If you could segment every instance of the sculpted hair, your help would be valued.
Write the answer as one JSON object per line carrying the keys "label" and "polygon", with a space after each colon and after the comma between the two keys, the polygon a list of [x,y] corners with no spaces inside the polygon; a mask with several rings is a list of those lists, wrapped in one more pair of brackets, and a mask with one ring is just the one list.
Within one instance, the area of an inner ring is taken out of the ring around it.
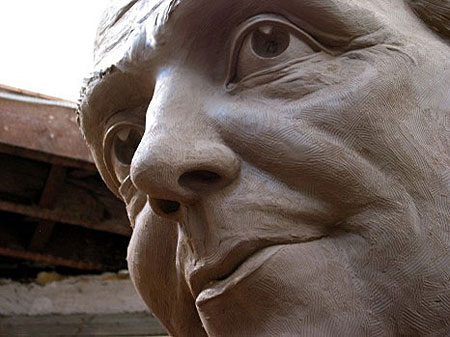
{"label": "sculpted hair", "polygon": [[446,39],[447,41],[450,40],[450,0],[407,0],[410,6],[417,16],[423,20],[430,28],[438,33]]}
{"label": "sculpted hair", "polygon": [[128,41],[133,39],[147,22],[152,22],[156,27],[161,26],[166,22],[181,0],[113,0],[105,11],[101,19],[97,32],[94,48],[94,56],[95,64],[98,65],[106,55],[119,49],[122,54],[121,47],[126,46]]}

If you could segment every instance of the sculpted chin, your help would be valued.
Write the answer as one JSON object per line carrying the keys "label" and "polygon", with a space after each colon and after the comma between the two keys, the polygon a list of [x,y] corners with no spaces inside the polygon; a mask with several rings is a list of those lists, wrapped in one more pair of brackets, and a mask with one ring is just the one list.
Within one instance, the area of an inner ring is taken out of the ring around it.
{"label": "sculpted chin", "polygon": [[128,251],[128,262],[132,280],[142,298],[173,336],[450,336],[450,134],[450,0],[136,0],[111,2],[99,26],[95,49],[95,70],[85,83],[78,112],[80,125],[102,176],[109,188],[125,202],[133,232]]}

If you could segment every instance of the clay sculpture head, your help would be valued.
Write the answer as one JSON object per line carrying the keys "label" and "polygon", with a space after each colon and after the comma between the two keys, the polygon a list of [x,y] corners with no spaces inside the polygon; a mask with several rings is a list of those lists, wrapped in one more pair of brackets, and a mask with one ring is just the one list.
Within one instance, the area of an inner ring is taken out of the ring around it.
{"label": "clay sculpture head", "polygon": [[450,139],[449,135],[450,89],[449,0],[429,0],[125,0],[112,3],[100,24],[95,49],[96,70],[86,83],[79,108],[79,122],[101,174],[110,189],[125,202],[133,232],[127,255],[132,279],[141,297],[174,336],[444,336],[450,332],[450,244],[449,227]]}

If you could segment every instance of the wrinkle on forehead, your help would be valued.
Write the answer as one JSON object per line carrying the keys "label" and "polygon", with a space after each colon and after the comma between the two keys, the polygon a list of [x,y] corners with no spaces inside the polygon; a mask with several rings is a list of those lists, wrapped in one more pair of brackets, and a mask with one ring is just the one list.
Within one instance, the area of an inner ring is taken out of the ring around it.
{"label": "wrinkle on forehead", "polygon": [[98,29],[94,49],[94,71],[101,71],[113,65],[119,66],[125,62],[132,61],[133,57],[138,57],[137,52],[147,54],[154,50],[160,39],[159,32],[179,4],[181,0],[112,0],[103,15]]}

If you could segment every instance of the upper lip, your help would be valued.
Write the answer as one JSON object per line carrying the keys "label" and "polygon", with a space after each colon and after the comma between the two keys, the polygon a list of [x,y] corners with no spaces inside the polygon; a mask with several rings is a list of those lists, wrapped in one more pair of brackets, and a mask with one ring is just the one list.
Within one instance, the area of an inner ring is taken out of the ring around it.
{"label": "upper lip", "polygon": [[246,261],[263,249],[273,246],[280,246],[280,248],[285,245],[303,243],[321,239],[323,235],[303,240],[296,240],[295,242],[288,240],[277,240],[246,242],[240,242],[223,254],[217,255],[203,259],[195,265],[192,271],[188,272],[187,279],[194,297],[195,298],[213,282],[223,280],[229,277]]}

